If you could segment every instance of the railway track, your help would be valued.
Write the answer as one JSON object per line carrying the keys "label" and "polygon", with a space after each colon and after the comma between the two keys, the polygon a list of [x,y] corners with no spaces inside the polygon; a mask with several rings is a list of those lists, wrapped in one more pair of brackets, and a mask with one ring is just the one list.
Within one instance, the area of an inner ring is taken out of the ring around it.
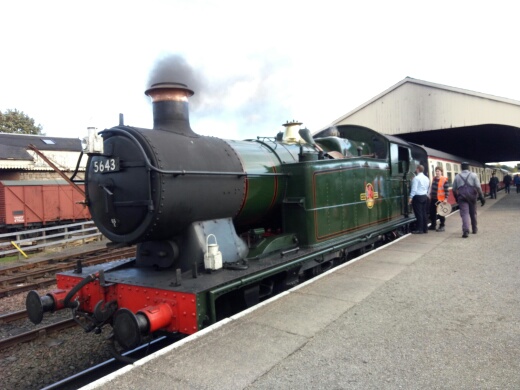
{"label": "railway track", "polygon": [[[122,258],[135,256],[135,247],[117,249],[96,249],[77,254],[57,256],[49,259],[40,260],[0,269],[0,298],[2,298],[27,291],[44,287],[55,284],[55,273],[73,269],[79,260],[83,266],[95,265]],[[0,340],[0,351],[13,346],[45,336],[51,333],[60,331],[78,325],[73,319],[58,318],[51,323]],[[0,314],[0,325],[8,324],[18,321],[28,321],[27,310],[18,310]]]}
{"label": "railway track", "polygon": [[[84,386],[93,381],[109,374],[126,365],[127,364],[113,358],[61,380],[49,386],[44,389],[75,389]],[[29,331],[1,340],[0,341],[0,351],[26,342],[35,340],[40,337],[45,337],[53,333],[61,331],[78,325],[72,318],[59,321],[40,328]],[[124,353],[123,356],[131,360],[138,360],[185,337],[183,334],[176,337],[168,337],[162,336],[152,341],[146,345],[142,345],[135,349]],[[0,315],[0,324],[8,323],[27,318],[27,314],[25,310],[13,312]]]}
{"label": "railway track", "polygon": [[[65,390],[68,389],[76,389],[86,385],[99,378],[108,375],[126,364],[114,359],[109,359],[95,366],[82,364],[82,367],[90,367],[80,373],[79,370],[72,373],[68,370],[70,376],[64,375],[55,375],[60,380],[52,384],[47,384],[44,390],[57,389]],[[48,324],[45,327],[41,326],[37,329],[27,331],[18,335],[0,340],[0,351],[5,350],[8,352],[23,348],[23,345],[17,346],[21,343],[33,342],[38,343],[37,338],[43,336],[48,336],[52,333],[56,333],[66,328],[72,328],[68,331],[63,334],[70,334],[82,329],[73,329],[77,324],[72,318],[65,319],[62,317],[52,319],[59,322],[52,324]],[[139,359],[186,336],[183,335],[172,335],[161,342],[155,344],[156,340],[149,344],[138,347],[139,352],[131,351],[122,355],[132,360]],[[0,324],[7,324],[17,331],[19,326],[17,321],[23,321],[27,316],[25,309],[17,311],[0,315]],[[68,344],[72,342],[66,342],[59,348],[70,352]],[[119,258],[129,254],[126,252],[117,252],[116,256]],[[38,354],[38,352],[31,352],[27,359],[33,360],[32,354]],[[63,358],[73,355],[69,352],[65,353]],[[68,362],[69,366],[75,366],[75,362]],[[63,338],[67,341],[67,335]],[[61,335],[56,337],[62,339]],[[76,264],[71,264],[72,268]]]}
{"label": "railway track", "polygon": [[30,341],[49,334],[55,332],[70,328],[78,325],[73,319],[68,319],[60,321],[29,331],[22,333],[0,340],[0,351],[10,347],[15,346],[22,343]]}
{"label": "railway track", "polygon": [[28,318],[26,310],[20,310],[15,312],[5,313],[0,315],[0,324],[4,324],[16,321],[21,319],[25,319]]}
{"label": "railway track", "polygon": [[[111,359],[61,380],[42,389],[43,390],[52,390],[56,389],[63,390],[76,389],[88,385],[96,380],[108,375],[125,366],[126,364],[113,358]],[[123,354],[124,357],[133,360],[138,360],[165,347],[174,343],[182,338],[170,338],[163,336],[152,341],[148,344],[142,345],[131,351],[129,351]]]}
{"label": "railway track", "polygon": [[0,272],[0,298],[14,294],[28,291],[49,286],[55,283],[55,273],[74,269],[79,260],[83,266],[88,266],[95,265],[122,258],[135,256],[135,247],[127,248],[105,250],[100,254],[100,249],[73,255],[57,257],[1,269]]}

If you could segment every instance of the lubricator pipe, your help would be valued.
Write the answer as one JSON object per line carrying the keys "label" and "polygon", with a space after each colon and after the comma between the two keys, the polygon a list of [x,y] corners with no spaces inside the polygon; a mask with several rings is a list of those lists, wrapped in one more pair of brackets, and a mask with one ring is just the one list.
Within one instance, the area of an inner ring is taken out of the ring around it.
{"label": "lubricator pipe", "polygon": [[99,277],[99,273],[94,273],[96,274],[91,274],[86,277],[79,283],[70,290],[66,296],[63,302],[64,307],[73,308],[74,308],[74,305],[70,305],[70,302],[74,295],[78,292],[86,285],[97,279]]}

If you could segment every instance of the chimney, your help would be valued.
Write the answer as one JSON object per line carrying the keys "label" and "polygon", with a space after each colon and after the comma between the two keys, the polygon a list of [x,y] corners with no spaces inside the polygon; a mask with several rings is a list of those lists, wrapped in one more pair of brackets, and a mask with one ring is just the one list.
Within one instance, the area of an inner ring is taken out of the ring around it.
{"label": "chimney", "polygon": [[199,137],[191,128],[189,122],[189,114],[188,97],[190,97],[195,93],[184,84],[172,82],[161,82],[153,85],[144,93],[151,98],[153,106],[153,114],[154,122],[153,129],[172,132],[190,137]]}

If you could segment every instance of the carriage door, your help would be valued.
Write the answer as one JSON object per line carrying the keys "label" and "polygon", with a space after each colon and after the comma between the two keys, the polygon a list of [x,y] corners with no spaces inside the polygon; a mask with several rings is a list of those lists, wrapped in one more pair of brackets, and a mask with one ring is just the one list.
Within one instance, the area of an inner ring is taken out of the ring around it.
{"label": "carriage door", "polygon": [[400,209],[402,214],[406,216],[410,213],[407,199],[410,189],[411,181],[409,180],[411,153],[409,148],[394,143],[390,143],[390,163],[392,186],[393,197],[396,209]]}

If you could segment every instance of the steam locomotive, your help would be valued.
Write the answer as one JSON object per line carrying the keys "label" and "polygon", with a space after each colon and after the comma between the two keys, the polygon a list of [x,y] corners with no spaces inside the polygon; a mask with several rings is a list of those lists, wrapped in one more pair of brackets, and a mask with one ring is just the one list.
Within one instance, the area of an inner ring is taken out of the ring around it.
{"label": "steam locomotive", "polygon": [[346,125],[324,130],[314,137],[296,121],[286,122],[284,131],[275,136],[239,141],[199,135],[190,128],[188,98],[194,94],[185,84],[159,82],[145,92],[153,101],[154,129],[136,128],[122,124],[89,136],[84,147],[89,156],[86,177],[86,201],[93,219],[100,230],[114,245],[137,245],[136,257],[84,268],[79,263],[76,270],[57,274],[57,289],[41,297],[34,290],[28,294],[26,304],[30,320],[39,324],[45,312],[71,308],[75,319],[88,331],[100,332],[106,324],[112,327],[113,339],[120,349],[129,350],[148,341],[160,333],[188,335],[348,260],[351,256],[407,233],[415,220],[407,203],[411,178],[419,161],[412,145],[396,137],[383,135],[365,127]]}

